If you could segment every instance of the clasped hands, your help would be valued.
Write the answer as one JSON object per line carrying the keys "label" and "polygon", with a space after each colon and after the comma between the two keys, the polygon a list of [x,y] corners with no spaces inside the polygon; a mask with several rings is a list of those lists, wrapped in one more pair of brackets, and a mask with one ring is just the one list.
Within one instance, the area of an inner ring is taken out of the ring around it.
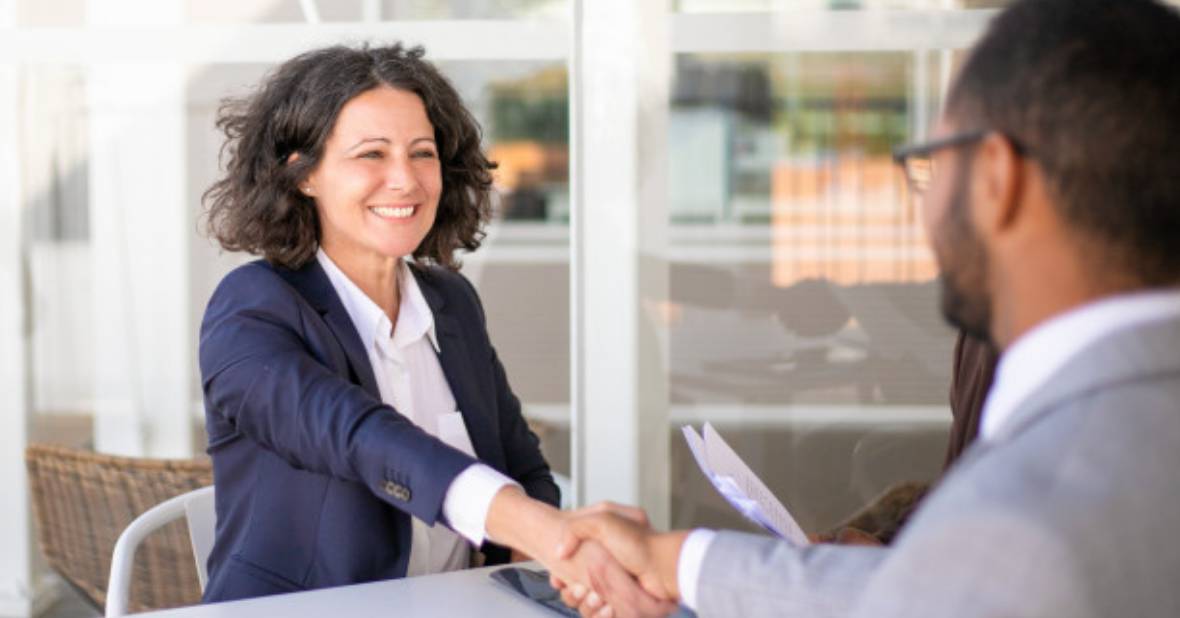
{"label": "clasped hands", "polygon": [[554,586],[561,590],[563,601],[575,608],[586,618],[642,618],[667,616],[677,610],[676,564],[685,532],[660,534],[652,530],[643,511],[634,507],[605,503],[570,512],[563,512],[529,498],[516,488],[506,487],[495,496],[488,514],[486,529],[495,542],[511,547],[541,562],[550,572]]}
{"label": "clasped hands", "polygon": [[[562,600],[586,618],[650,618],[667,616],[678,609],[681,596],[677,580],[680,553],[689,531],[656,532],[651,528],[645,513],[638,508],[611,503],[602,503],[571,512],[564,512],[530,499],[518,490],[509,488],[498,493],[488,514],[487,529],[494,539],[540,561],[551,572],[551,584],[561,591]],[[880,545],[874,537],[855,529],[844,529],[829,535],[815,535],[811,541],[853,545]]]}
{"label": "clasped hands", "polygon": [[[552,569],[551,584],[562,592],[562,599],[568,605],[577,609],[584,618],[620,618],[665,616],[677,610],[680,593],[678,582],[679,555],[688,533],[684,531],[658,533],[651,528],[645,513],[638,508],[611,503],[601,503],[562,515],[566,520],[562,540],[556,552],[558,559],[581,561],[585,579],[565,579],[560,570]],[[811,536],[811,542],[847,545],[881,546],[881,542],[868,533],[852,528],[844,528],[830,533]]]}
{"label": "clasped hands", "polygon": [[678,610],[677,565],[681,546],[687,533],[659,533],[651,529],[646,513],[638,508],[611,503],[601,503],[565,514],[566,524],[557,552],[558,560],[579,560],[584,566],[584,579],[570,579],[559,569],[551,569],[551,584],[561,591],[563,602],[577,609],[584,618],[663,617]]}

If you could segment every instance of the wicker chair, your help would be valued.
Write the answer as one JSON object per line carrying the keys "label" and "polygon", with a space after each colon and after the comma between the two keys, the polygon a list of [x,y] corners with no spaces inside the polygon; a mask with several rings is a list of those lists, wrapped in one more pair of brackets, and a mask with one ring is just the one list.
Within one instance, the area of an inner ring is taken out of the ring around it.
{"label": "wicker chair", "polygon": [[[26,450],[26,460],[40,545],[49,565],[100,610],[105,606],[112,551],[120,534],[140,514],[167,499],[212,483],[211,463],[206,459],[172,460],[117,457],[74,448],[44,444],[30,444]],[[200,600],[200,590],[185,520],[181,518],[161,528],[143,543],[136,554],[129,609],[138,612],[195,604]]]}

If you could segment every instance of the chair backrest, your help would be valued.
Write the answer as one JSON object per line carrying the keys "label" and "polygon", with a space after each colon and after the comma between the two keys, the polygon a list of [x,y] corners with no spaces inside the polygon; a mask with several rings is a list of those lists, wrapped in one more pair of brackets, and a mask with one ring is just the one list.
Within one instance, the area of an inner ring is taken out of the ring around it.
{"label": "chair backrest", "polygon": [[126,616],[129,603],[132,580],[132,567],[136,551],[144,540],[155,531],[183,516],[187,519],[194,562],[202,591],[206,582],[205,563],[212,548],[215,524],[214,499],[214,487],[208,486],[168,499],[137,517],[123,532],[116,543],[112,556],[110,575],[107,591],[105,617]]}
{"label": "chair backrest", "polygon": [[[137,516],[169,498],[213,484],[209,459],[171,460],[118,457],[75,448],[33,443],[25,451],[39,541],[47,563],[100,611],[106,603],[111,560],[117,539]],[[194,566],[192,544],[184,521],[176,520],[145,540],[135,557],[128,611],[139,612],[194,604],[200,601],[199,576]]]}
{"label": "chair backrest", "polygon": [[186,517],[196,565],[200,587],[203,592],[207,584],[207,562],[214,543],[216,523],[215,496],[212,486],[191,493],[191,497],[185,504]]}

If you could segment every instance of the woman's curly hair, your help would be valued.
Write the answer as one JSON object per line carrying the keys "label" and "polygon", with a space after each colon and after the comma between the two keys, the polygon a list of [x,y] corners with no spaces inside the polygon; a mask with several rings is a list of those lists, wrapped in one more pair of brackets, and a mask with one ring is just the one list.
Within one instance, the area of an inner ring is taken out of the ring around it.
{"label": "woman's curly hair", "polygon": [[263,257],[269,262],[295,269],[307,264],[314,256],[320,241],[320,224],[313,199],[299,192],[300,183],[318,166],[327,140],[342,107],[355,96],[383,85],[418,94],[434,129],[442,170],[443,188],[434,225],[412,256],[455,270],[460,266],[454,252],[479,248],[491,213],[492,170],[497,166],[488,159],[482,147],[480,127],[453,86],[434,66],[425,60],[422,47],[404,48],[400,43],[385,47],[358,47],[336,46],[304,53],[284,63],[267,76],[252,95],[222,101],[216,126],[227,136],[221,155],[227,158],[224,176],[204,193],[206,232],[227,251],[243,251]]}

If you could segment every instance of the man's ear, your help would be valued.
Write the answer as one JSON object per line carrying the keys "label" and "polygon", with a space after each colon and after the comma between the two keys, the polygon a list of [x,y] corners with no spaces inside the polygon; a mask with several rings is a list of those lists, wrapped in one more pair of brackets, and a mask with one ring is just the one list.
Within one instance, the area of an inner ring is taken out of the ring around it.
{"label": "man's ear", "polygon": [[1024,177],[1023,160],[1009,139],[998,133],[991,133],[981,141],[977,149],[972,166],[971,188],[974,205],[972,210],[976,228],[982,232],[999,233],[1005,231],[1018,222],[1021,212]]}

